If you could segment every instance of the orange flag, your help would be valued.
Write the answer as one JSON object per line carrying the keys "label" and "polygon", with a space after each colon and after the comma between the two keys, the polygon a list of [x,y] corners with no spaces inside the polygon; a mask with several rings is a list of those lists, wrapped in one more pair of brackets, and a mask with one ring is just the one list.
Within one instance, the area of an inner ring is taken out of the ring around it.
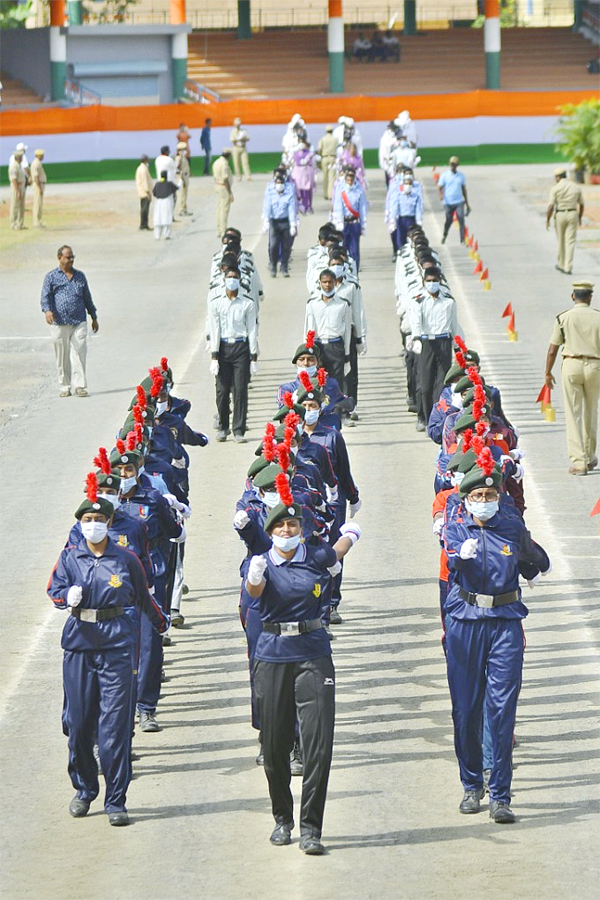
{"label": "orange flag", "polygon": [[537,398],[536,403],[540,402],[544,405],[551,405],[551,388],[544,384]]}
{"label": "orange flag", "polygon": [[511,303],[508,303],[508,304],[505,309],[501,316],[502,317],[512,316],[513,312]]}
{"label": "orange flag", "polygon": [[480,279],[481,281],[485,281],[489,279],[489,273],[487,268],[481,272]]}
{"label": "orange flag", "polygon": [[479,260],[473,272],[474,275],[479,273],[482,272],[483,268],[483,264],[481,260]]}
{"label": "orange flag", "polygon": [[595,505],[590,514],[590,516],[592,516],[600,514],[600,498],[599,498]]}
{"label": "orange flag", "polygon": [[508,332],[515,332],[515,316],[513,312],[510,316],[509,321],[507,327]]}

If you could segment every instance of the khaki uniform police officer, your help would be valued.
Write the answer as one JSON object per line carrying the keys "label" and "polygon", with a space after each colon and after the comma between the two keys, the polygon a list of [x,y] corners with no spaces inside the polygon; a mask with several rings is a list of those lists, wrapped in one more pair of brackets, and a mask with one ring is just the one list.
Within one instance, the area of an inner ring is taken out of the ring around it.
{"label": "khaki uniform police officer", "polygon": [[600,311],[592,308],[591,303],[594,285],[588,281],[573,282],[572,298],[574,306],[556,317],[547,354],[545,381],[549,388],[556,382],[551,371],[557,356],[559,346],[562,346],[561,378],[565,402],[565,412],[568,452],[572,462],[569,474],[584,475],[598,465],[596,450],[597,442],[598,408],[600,397]]}
{"label": "khaki uniform police officer", "polygon": [[332,198],[333,184],[335,180],[335,169],[337,146],[337,139],[333,134],[333,126],[327,126],[326,133],[320,140],[318,146],[318,153],[321,158],[321,167],[323,175],[323,194],[325,199],[329,200]]}
{"label": "khaki uniform police officer", "polygon": [[214,162],[212,168],[213,175],[215,182],[215,191],[217,195],[217,235],[220,239],[226,231],[229,211],[234,198],[232,191],[232,172],[229,163],[232,152],[230,148],[224,148],[221,154]]}
{"label": "khaki uniform police officer", "polygon": [[43,228],[42,218],[43,208],[43,197],[45,190],[47,178],[43,165],[44,151],[38,148],[31,166],[31,177],[33,189],[33,223],[34,227]]}
{"label": "khaki uniform police officer", "polygon": [[23,155],[23,151],[15,151],[12,161],[9,166],[9,179],[11,188],[10,201],[10,227],[14,230],[20,230],[24,228],[24,218],[25,196],[27,180],[22,164]]}
{"label": "khaki uniform police officer", "polygon": [[558,167],[554,173],[556,182],[550,192],[546,226],[548,230],[553,213],[555,217],[555,226],[558,244],[557,263],[555,268],[567,274],[571,273],[578,224],[581,225],[584,206],[581,188],[574,183],[567,180],[567,175],[565,167]]}
{"label": "khaki uniform police officer", "polygon": [[187,209],[187,200],[190,177],[191,172],[188,154],[189,150],[188,144],[184,141],[180,141],[177,145],[177,153],[175,158],[176,168],[176,174],[180,180],[178,197],[179,201],[179,214],[187,216],[193,213]]}

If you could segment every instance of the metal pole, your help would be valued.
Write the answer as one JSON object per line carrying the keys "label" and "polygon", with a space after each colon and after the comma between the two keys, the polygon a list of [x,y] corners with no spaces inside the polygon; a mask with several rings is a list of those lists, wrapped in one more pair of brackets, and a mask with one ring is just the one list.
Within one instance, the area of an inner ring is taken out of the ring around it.
{"label": "metal pole", "polygon": [[414,35],[417,33],[416,18],[416,0],[404,0],[404,22],[403,35]]}
{"label": "metal pole", "polygon": [[61,33],[61,29],[65,24],[65,0],[51,0],[50,5],[50,52],[51,74],[51,97],[53,101],[62,100],[65,94],[65,82],[67,70],[67,41],[66,34]]}
{"label": "metal pole", "polygon": [[500,62],[501,40],[499,9],[499,0],[485,0],[484,44],[486,77],[486,88],[492,90],[500,90]]}
{"label": "metal pole", "polygon": [[238,0],[238,17],[237,38],[243,40],[251,38],[251,5],[250,0]]}
{"label": "metal pole", "polygon": [[342,0],[328,0],[328,11],[329,15],[328,26],[328,49],[329,71],[329,88],[331,93],[342,93],[344,89],[344,26],[342,4]]}

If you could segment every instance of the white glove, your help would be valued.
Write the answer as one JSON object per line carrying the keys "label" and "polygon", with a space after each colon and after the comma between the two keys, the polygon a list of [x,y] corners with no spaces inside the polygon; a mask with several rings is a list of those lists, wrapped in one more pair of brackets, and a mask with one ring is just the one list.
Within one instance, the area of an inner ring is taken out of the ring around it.
{"label": "white glove", "polygon": [[527,579],[527,583],[530,589],[534,589],[537,584],[538,584],[542,577],[540,572],[539,572],[531,579]]}
{"label": "white glove", "polygon": [[183,518],[189,518],[192,512],[190,507],[184,503],[180,501],[172,494],[168,493],[163,494],[163,498],[167,501],[170,507],[175,509],[182,514]]}
{"label": "white glove", "polygon": [[182,458],[172,459],[171,465],[176,468],[180,469],[184,469],[188,466],[186,466],[186,462],[184,457],[180,457]]}
{"label": "white glove", "polygon": [[397,227],[395,222],[388,222],[387,227],[388,233],[393,234]]}
{"label": "white glove", "polygon": [[440,536],[443,528],[444,522],[443,516],[438,516],[433,522],[432,530],[434,535]]}
{"label": "white glove", "polygon": [[207,337],[205,344],[205,352],[207,352],[207,353],[211,351],[211,342],[209,338]]}
{"label": "white glove", "polygon": [[349,362],[345,362],[343,372],[344,376],[346,376],[350,373],[351,369],[351,363]]}
{"label": "white glove", "polygon": [[186,539],[186,531],[184,526],[182,524],[181,528],[181,532],[179,536],[178,537],[170,538],[171,542],[179,544],[179,543],[183,543]]}
{"label": "white glove", "polygon": [[326,484],[325,486],[326,490],[326,494],[327,502],[330,504],[336,503],[338,499],[338,489],[337,485],[332,488]]}
{"label": "white glove", "polygon": [[364,357],[367,353],[367,340],[364,336],[361,341],[357,342],[356,348],[359,355]]}
{"label": "white glove", "polygon": [[255,375],[258,373],[259,369],[258,363],[255,361],[251,361],[250,364],[250,371],[251,375]]}
{"label": "white glove", "polygon": [[181,503],[181,508],[179,511],[183,519],[187,519],[191,517],[192,512],[191,508],[187,504]]}
{"label": "white glove", "polygon": [[341,562],[337,561],[333,566],[329,567],[328,566],[328,571],[332,577],[334,577],[338,575],[342,570]]}
{"label": "white glove", "polygon": [[244,510],[238,510],[235,514],[233,520],[233,525],[236,530],[242,530],[249,524],[250,520],[248,513]]}
{"label": "white glove", "polygon": [[476,538],[472,538],[464,541],[460,548],[459,554],[461,559],[466,560],[475,558],[477,552],[478,542]]}
{"label": "white glove", "polygon": [[72,585],[68,590],[66,598],[67,605],[72,608],[77,607],[81,603],[83,591],[82,586],[76,585]]}
{"label": "white glove", "polygon": [[250,562],[247,575],[247,579],[250,584],[257,586],[260,584],[263,579],[263,575],[267,565],[267,559],[263,556],[253,556]]}
{"label": "white glove", "polygon": [[340,528],[340,537],[345,537],[350,539],[353,545],[360,539],[361,535],[361,530],[359,525],[355,523],[344,523]]}
{"label": "white glove", "polygon": [[509,451],[510,456],[514,461],[518,461],[522,459],[525,455],[525,451],[519,448],[514,449]]}
{"label": "white glove", "polygon": [[297,228],[295,225],[291,225],[293,226],[290,226],[290,235],[291,237],[295,237],[297,234]]}
{"label": "white glove", "polygon": [[210,366],[209,368],[210,374],[216,377],[218,375],[219,371],[219,364],[218,360],[211,360]]}
{"label": "white glove", "polygon": [[349,506],[350,517],[353,518],[362,506],[362,502],[359,498],[355,504],[350,503]]}
{"label": "white glove", "polygon": [[406,350],[410,352],[413,351],[414,342],[411,336],[408,336],[406,340]]}
{"label": "white glove", "polygon": [[412,345],[412,351],[416,354],[420,354],[422,350],[422,344],[421,340],[417,338],[413,338]]}
{"label": "white glove", "polygon": [[269,229],[269,221],[263,218],[262,223],[262,229],[264,234],[268,233]]}
{"label": "white glove", "polygon": [[523,480],[524,474],[524,468],[520,463],[516,463],[516,471],[513,475],[513,479],[518,483]]}

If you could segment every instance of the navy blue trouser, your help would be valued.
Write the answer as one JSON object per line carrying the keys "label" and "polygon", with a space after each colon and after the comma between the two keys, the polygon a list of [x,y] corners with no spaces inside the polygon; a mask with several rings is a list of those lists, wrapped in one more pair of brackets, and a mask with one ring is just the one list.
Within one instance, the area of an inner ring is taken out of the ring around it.
{"label": "navy blue trouser", "polygon": [[478,790],[483,785],[482,723],[484,702],[486,707],[492,748],[492,761],[489,787],[491,799],[509,802],[512,773],[512,747],[518,697],[521,685],[524,650],[522,620],[487,617],[473,621],[456,620],[449,614],[445,619],[446,631],[445,644],[447,663],[447,674],[452,702],[455,751],[458,759],[461,781],[465,790]]}
{"label": "navy blue trouser", "polygon": [[[142,615],[140,629],[140,643],[137,680],[137,706],[139,711],[154,714],[156,709],[161,689],[161,680],[164,655],[162,637],[154,628],[146,615]],[[165,609],[166,574],[164,575],[155,575],[155,600]]]}
{"label": "navy blue trouser", "polygon": [[409,228],[417,222],[414,216],[399,216],[396,220],[397,248],[399,249],[405,245],[407,241],[407,233]]}
{"label": "navy blue trouser", "polygon": [[93,752],[94,742],[98,742],[100,760],[106,783],[105,808],[107,813],[125,810],[126,793],[131,777],[131,751],[135,646],[130,648],[110,648],[99,651],[64,651],[63,664],[63,680],[65,696],[63,727],[68,737],[69,755],[68,771],[74,788],[81,799],[93,801],[99,793],[98,766]]}
{"label": "navy blue trouser", "polygon": [[240,601],[240,617],[247,641],[250,676],[252,720],[252,726],[259,731],[261,727],[254,682],[254,656],[258,639],[262,631],[262,621],[259,608],[252,606],[252,599],[243,586]]}
{"label": "navy blue trouser", "polygon": [[271,218],[269,222],[269,244],[268,249],[270,270],[275,271],[279,261],[282,272],[287,272],[292,245],[289,219],[287,218],[277,219]]}
{"label": "navy blue trouser", "polygon": [[344,244],[348,253],[355,260],[357,272],[360,270],[360,247],[361,227],[360,220],[354,221],[345,221],[343,226]]}

